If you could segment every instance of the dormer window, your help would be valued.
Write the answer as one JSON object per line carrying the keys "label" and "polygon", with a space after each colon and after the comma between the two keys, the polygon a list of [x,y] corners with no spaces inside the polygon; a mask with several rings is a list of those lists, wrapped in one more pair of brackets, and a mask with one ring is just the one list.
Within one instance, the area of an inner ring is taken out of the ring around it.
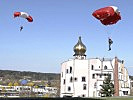
{"label": "dormer window", "polygon": [[92,74],[92,79],[95,79],[95,74]]}
{"label": "dormer window", "polygon": [[104,70],[108,69],[107,68],[106,64],[104,67]]}

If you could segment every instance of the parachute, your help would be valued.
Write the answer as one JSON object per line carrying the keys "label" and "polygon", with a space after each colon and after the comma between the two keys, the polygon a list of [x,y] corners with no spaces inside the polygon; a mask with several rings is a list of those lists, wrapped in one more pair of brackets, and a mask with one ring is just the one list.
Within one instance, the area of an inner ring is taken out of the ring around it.
{"label": "parachute", "polygon": [[[33,22],[33,19],[28,13],[24,12],[14,12],[14,18],[19,17],[27,19],[28,22]],[[23,26],[21,24],[20,29],[21,32],[23,30]]]}
{"label": "parachute", "polygon": [[[101,8],[93,12],[92,15],[97,19],[104,25],[106,26],[109,25],[115,24],[120,20],[121,20],[120,10],[119,12],[118,7],[114,6],[109,6],[107,7]],[[113,44],[113,42],[111,38],[108,38],[109,50],[108,51],[112,50],[111,49],[111,44]]]}
{"label": "parachute", "polygon": [[24,12],[14,12],[14,18],[19,17],[20,17],[24,18],[28,20],[28,22],[33,22],[33,19],[28,13]]}
{"label": "parachute", "polygon": [[96,19],[100,20],[100,22],[104,25],[109,25],[116,24],[120,19],[121,21],[120,10],[119,12],[118,7],[114,6],[109,6],[107,7],[101,8],[93,12],[92,14]]}

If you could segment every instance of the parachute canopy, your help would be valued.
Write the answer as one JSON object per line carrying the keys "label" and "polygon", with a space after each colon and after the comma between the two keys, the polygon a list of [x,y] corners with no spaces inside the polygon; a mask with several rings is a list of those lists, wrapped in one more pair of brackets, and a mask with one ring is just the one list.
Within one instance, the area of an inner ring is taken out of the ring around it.
{"label": "parachute canopy", "polygon": [[20,17],[24,18],[28,20],[28,22],[33,22],[33,19],[28,13],[24,12],[14,12],[14,19],[16,17]]}
{"label": "parachute canopy", "polygon": [[120,19],[121,21],[120,10],[119,12],[118,7],[113,6],[109,6],[107,7],[101,8],[93,12],[92,14],[96,19],[100,20],[100,22],[104,25],[111,25],[117,23]]}

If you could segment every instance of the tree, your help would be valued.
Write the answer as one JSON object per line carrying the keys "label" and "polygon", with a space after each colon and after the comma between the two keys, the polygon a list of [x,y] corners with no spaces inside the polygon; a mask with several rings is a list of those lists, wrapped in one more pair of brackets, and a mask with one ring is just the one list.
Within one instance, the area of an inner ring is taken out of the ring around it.
{"label": "tree", "polygon": [[10,86],[13,86],[13,84],[14,83],[10,82],[9,81],[8,86],[12,87]]}
{"label": "tree", "polygon": [[101,96],[108,97],[114,96],[113,95],[115,92],[114,85],[111,81],[111,75],[109,73],[103,82],[103,85],[100,85],[102,88],[100,92],[101,94]]}
{"label": "tree", "polygon": [[19,84],[20,83],[16,82],[15,81],[14,86],[19,86]]}

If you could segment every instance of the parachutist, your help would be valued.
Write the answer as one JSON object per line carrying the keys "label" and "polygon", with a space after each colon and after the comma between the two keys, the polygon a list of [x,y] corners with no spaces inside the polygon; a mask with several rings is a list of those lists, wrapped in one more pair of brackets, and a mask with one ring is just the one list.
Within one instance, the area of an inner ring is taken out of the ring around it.
{"label": "parachutist", "polygon": [[113,42],[111,38],[108,38],[109,48],[108,52],[109,51],[111,50],[111,44],[113,44]]}
{"label": "parachutist", "polygon": [[23,27],[22,25],[20,28],[20,31],[22,31]]}

